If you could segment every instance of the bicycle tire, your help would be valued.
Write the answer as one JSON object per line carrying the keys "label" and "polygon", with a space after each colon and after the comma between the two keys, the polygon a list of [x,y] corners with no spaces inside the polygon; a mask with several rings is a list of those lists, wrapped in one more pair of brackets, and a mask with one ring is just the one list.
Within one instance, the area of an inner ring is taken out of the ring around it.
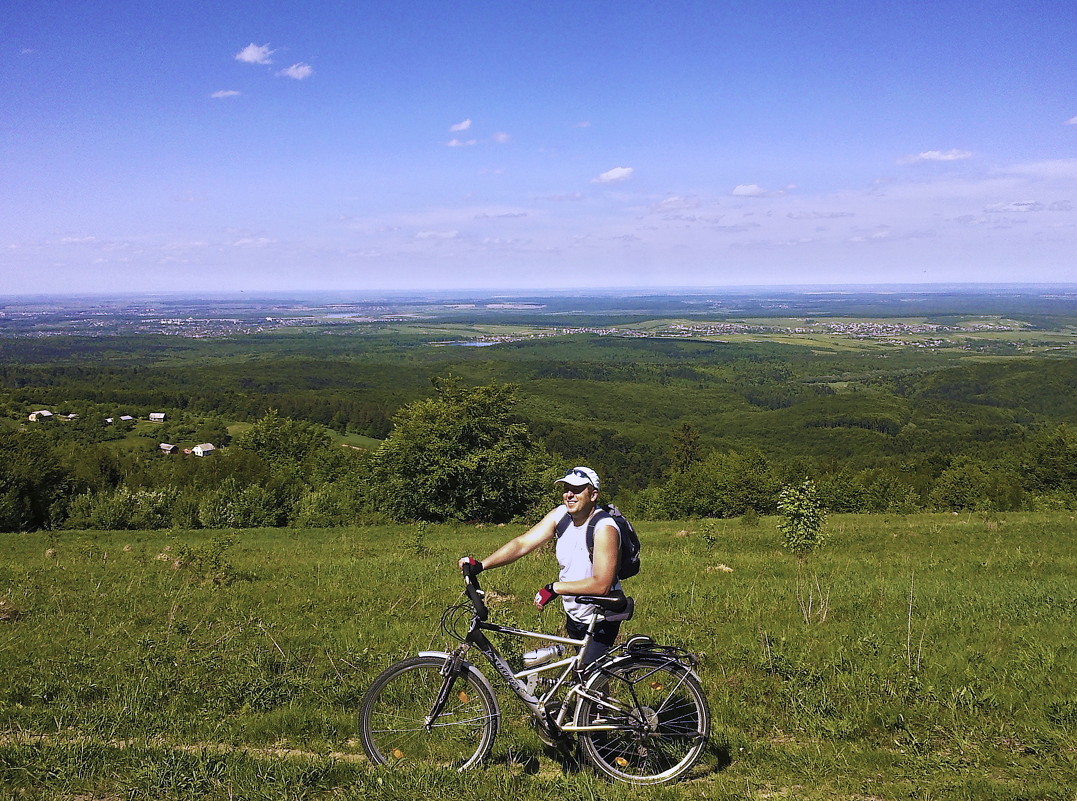
{"label": "bicycle tire", "polygon": [[583,753],[600,772],[614,779],[637,785],[656,785],[675,781],[689,771],[704,752],[710,732],[710,715],[704,692],[694,672],[677,661],[659,658],[628,657],[605,668],[588,683],[588,689],[597,695],[617,700],[628,712],[619,712],[599,701],[583,697],[578,708],[576,719],[580,726],[603,724],[616,726],[616,730],[580,732],[578,738]]}
{"label": "bicycle tire", "polygon": [[377,677],[365,695],[359,713],[359,730],[362,746],[369,760],[375,764],[408,764],[462,770],[475,766],[489,755],[499,727],[499,710],[496,699],[486,679],[471,665],[456,679],[447,703],[433,725],[428,728],[424,722],[444,681],[441,670],[447,658],[439,656],[418,656],[394,664]]}

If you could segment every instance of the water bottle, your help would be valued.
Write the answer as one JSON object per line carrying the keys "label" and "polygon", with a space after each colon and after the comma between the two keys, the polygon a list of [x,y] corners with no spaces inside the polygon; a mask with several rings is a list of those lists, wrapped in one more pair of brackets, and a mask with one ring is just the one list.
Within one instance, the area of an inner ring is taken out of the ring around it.
{"label": "water bottle", "polygon": [[527,652],[523,654],[522,661],[525,668],[528,669],[556,660],[566,653],[566,646],[559,644],[555,644]]}

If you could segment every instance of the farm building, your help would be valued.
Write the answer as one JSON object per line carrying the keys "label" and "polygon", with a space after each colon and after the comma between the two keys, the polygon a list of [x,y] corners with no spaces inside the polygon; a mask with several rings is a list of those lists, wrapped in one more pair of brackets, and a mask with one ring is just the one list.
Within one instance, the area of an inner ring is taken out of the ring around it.
{"label": "farm building", "polygon": [[215,445],[208,443],[196,445],[191,451],[195,456],[203,457],[208,455],[216,450]]}
{"label": "farm building", "polygon": [[38,410],[30,414],[28,418],[30,422],[35,422],[47,420],[53,418],[53,412],[46,410]]}
{"label": "farm building", "polygon": [[179,452],[179,448],[178,446],[166,443],[160,443],[159,448],[163,453],[168,454],[174,454]]}
{"label": "farm building", "polygon": [[157,422],[164,422],[166,418],[165,413],[149,413],[148,418],[150,421]]}

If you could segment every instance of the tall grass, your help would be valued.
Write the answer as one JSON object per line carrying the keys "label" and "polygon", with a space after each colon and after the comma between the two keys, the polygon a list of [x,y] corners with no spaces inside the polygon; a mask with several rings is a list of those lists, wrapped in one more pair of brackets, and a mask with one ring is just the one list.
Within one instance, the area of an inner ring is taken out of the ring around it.
{"label": "tall grass", "polygon": [[[0,611],[0,755],[0,791],[25,797],[410,798],[432,793],[464,798],[554,797],[1037,798],[1074,800],[1077,783],[1077,556],[1069,514],[1004,515],[834,516],[828,523],[830,539],[803,567],[784,550],[773,519],[642,524],[644,571],[627,584],[639,610],[625,633],[643,632],[702,654],[701,672],[717,723],[709,761],[691,780],[668,789],[637,791],[567,770],[543,751],[514,698],[500,694],[507,721],[490,766],[467,776],[370,769],[359,756],[355,715],[361,695],[381,668],[420,649],[447,646],[435,627],[441,610],[461,595],[455,559],[466,552],[482,556],[521,529],[511,526],[390,526],[345,530],[251,530],[224,537],[205,532],[133,532],[0,535]],[[528,602],[536,588],[555,577],[554,556],[542,553],[482,576],[497,620],[545,630],[557,628],[559,613],[535,611]],[[804,615],[804,586],[826,598],[826,615]]]}

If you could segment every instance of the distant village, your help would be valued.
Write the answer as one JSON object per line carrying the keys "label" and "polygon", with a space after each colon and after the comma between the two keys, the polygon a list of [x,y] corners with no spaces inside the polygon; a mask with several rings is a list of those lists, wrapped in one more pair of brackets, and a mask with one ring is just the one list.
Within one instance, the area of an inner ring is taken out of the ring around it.
{"label": "distant village", "polygon": [[672,323],[657,328],[639,329],[628,327],[559,327],[521,333],[484,335],[468,340],[456,340],[430,343],[436,345],[491,345],[579,334],[602,336],[678,339],[691,338],[710,338],[742,334],[795,336],[826,334],[843,336],[855,339],[883,340],[889,344],[916,347],[941,347],[948,343],[947,336],[991,332],[1009,332],[1019,330],[1020,325],[995,322],[970,322],[958,325],[945,325],[930,323],[863,321],[823,321],[805,320],[805,324],[800,326],[768,325],[736,321],[726,322]]}
{"label": "distant village", "polygon": [[[181,453],[204,458],[218,450],[213,443],[201,443],[188,448],[161,442],[157,447],[163,454],[174,454]],[[42,409],[31,412],[28,416],[29,422],[68,421],[78,419],[78,414],[54,414],[51,410]],[[107,425],[111,425],[117,422],[122,423],[136,423],[136,418],[130,415],[121,415],[117,417],[106,417],[103,422]],[[148,421],[162,424],[166,419],[166,413],[160,412],[148,413]]]}

